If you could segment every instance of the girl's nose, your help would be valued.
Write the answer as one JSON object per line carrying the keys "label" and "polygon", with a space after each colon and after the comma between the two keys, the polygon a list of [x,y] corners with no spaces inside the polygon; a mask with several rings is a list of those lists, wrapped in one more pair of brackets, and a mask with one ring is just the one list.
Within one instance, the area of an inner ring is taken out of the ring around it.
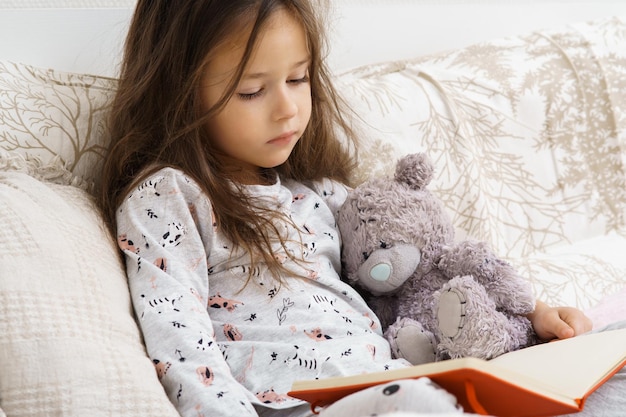
{"label": "girl's nose", "polygon": [[277,95],[274,108],[274,119],[279,120],[286,119],[294,117],[297,114],[298,108],[294,92],[289,90],[290,89],[286,86],[279,89]]}

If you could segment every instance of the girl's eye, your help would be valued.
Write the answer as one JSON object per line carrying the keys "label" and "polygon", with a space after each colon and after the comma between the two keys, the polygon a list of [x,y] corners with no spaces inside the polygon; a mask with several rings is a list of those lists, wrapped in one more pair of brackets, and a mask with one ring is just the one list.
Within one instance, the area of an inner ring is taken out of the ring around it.
{"label": "girl's eye", "polygon": [[[262,88],[257,91],[250,93],[237,93],[238,97],[243,100],[251,100],[259,97],[264,94],[264,89]],[[300,78],[292,79],[288,79],[287,82],[288,84],[297,85],[304,84],[309,82],[308,74]]]}
{"label": "girl's eye", "polygon": [[308,75],[306,75],[300,78],[288,80],[288,83],[293,84],[301,84],[308,83],[309,81],[309,79]]}
{"label": "girl's eye", "polygon": [[253,99],[261,96],[263,92],[263,90],[262,89],[252,93],[238,93],[238,97],[243,100],[251,100]]}

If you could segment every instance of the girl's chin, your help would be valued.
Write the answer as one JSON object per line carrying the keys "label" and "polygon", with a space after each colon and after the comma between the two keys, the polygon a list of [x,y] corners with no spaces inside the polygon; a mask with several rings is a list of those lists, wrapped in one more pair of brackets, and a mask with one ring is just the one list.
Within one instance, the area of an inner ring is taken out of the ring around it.
{"label": "girl's chin", "polygon": [[260,167],[265,168],[275,168],[285,163],[288,159],[291,154],[291,149],[288,150],[290,151],[288,151],[277,153],[271,158],[265,161],[265,163]]}

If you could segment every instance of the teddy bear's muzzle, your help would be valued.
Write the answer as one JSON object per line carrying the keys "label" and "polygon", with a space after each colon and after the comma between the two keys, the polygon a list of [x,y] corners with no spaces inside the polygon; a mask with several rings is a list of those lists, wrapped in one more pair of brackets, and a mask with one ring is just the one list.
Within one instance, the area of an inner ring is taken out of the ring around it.
{"label": "teddy bear's muzzle", "polygon": [[417,247],[405,244],[397,244],[392,247],[384,249],[378,249],[371,253],[367,260],[358,269],[359,284],[363,286],[370,292],[375,295],[390,293],[398,289],[413,273],[419,264],[421,257],[421,252]]}

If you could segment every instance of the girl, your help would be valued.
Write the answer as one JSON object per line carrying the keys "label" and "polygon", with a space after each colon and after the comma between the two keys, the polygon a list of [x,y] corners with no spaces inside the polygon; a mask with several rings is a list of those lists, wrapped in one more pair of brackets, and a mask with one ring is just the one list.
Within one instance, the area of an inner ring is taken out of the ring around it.
{"label": "girl", "polygon": [[[353,164],[354,135],[340,110],[340,105],[323,62],[321,19],[309,0],[139,0],[128,36],[118,89],[111,113],[112,148],[105,165],[101,204],[126,258],[131,296],[148,351],[167,394],[182,415],[231,416],[258,415],[297,416],[310,414],[309,406],[285,395],[294,380],[336,376],[407,366],[403,360],[392,360],[377,319],[355,291],[339,279],[340,241],[333,215],[345,198]],[[539,336],[565,338],[587,331],[591,324],[578,309],[551,308],[540,302],[531,319]]]}

